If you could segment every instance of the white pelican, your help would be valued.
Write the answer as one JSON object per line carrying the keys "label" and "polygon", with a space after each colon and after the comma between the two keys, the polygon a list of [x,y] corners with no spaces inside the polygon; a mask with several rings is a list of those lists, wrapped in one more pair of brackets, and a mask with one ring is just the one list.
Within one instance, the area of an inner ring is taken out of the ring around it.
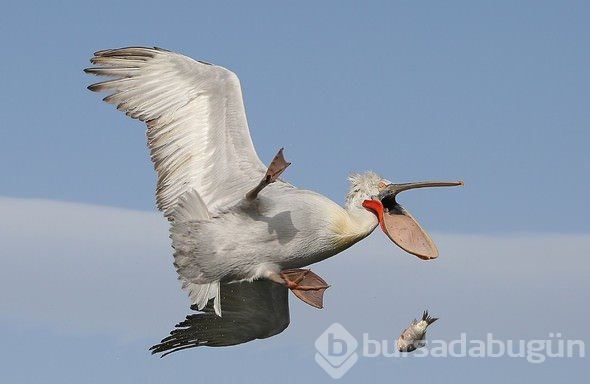
{"label": "white pelican", "polygon": [[87,73],[112,78],[88,87],[91,91],[105,91],[109,93],[103,100],[130,116],[146,123],[148,144],[158,179],[156,194],[157,205],[171,223],[170,234],[174,251],[174,262],[180,278],[194,305],[202,310],[212,298],[216,315],[222,316],[220,284],[224,283],[267,279],[290,288],[298,298],[321,309],[323,293],[328,286],[318,275],[302,268],[337,254],[369,235],[379,224],[385,233],[401,248],[423,259],[434,259],[438,254],[435,244],[408,212],[395,201],[395,194],[408,189],[437,186],[458,186],[463,182],[429,182],[394,184],[372,172],[350,176],[351,185],[344,208],[315,192],[299,189],[277,178],[288,165],[280,151],[267,169],[257,156],[249,134],[239,80],[235,74],[227,69],[159,48],[130,47],[96,52],[91,60],[95,67],[85,69]]}

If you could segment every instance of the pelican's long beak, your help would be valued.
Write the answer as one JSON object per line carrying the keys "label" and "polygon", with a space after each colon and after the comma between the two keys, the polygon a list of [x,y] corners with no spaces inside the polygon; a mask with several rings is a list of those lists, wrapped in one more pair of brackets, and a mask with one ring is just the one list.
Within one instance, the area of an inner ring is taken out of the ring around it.
{"label": "pelican's long beak", "polygon": [[436,258],[438,255],[437,247],[428,234],[424,231],[416,220],[400,205],[396,201],[397,194],[410,189],[430,187],[441,187],[462,186],[464,182],[460,181],[441,182],[439,181],[429,181],[425,182],[421,182],[397,184],[390,184],[383,188],[376,199],[372,200],[364,200],[363,207],[372,210],[377,214],[381,228],[388,237],[396,244],[404,250],[422,259],[427,260]]}

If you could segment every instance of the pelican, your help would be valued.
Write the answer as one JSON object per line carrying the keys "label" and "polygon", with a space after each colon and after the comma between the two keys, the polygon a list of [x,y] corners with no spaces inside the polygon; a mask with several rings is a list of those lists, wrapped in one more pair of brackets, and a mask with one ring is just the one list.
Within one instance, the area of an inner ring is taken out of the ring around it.
{"label": "pelican", "polygon": [[87,87],[92,91],[109,93],[103,100],[132,118],[146,122],[148,145],[157,176],[156,202],[158,207],[170,222],[170,233],[177,272],[195,307],[201,310],[213,299],[215,316],[222,316],[220,285],[229,283],[268,280],[286,287],[305,302],[319,308],[323,307],[323,293],[328,286],[323,279],[305,267],[341,252],[367,236],[378,226],[402,249],[424,260],[436,258],[439,253],[432,239],[396,200],[397,193],[415,188],[463,185],[461,181],[394,184],[373,172],[352,175],[344,208],[316,192],[299,189],[279,178],[289,165],[280,149],[267,168],[258,158],[250,136],[238,77],[228,69],[159,48],[127,47],[96,52],[90,60],[94,67],[84,69],[86,73],[110,78]]}

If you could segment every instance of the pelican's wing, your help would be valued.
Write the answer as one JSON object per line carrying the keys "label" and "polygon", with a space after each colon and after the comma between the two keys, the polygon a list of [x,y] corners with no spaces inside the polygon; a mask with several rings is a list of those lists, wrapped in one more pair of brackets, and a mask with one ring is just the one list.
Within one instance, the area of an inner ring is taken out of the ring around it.
{"label": "pelican's wing", "polygon": [[151,348],[152,353],[163,353],[162,357],[170,353],[189,348],[201,346],[228,346],[235,345],[258,339],[268,338],[282,332],[289,324],[288,289],[284,286],[265,280],[256,280],[252,282],[246,282],[225,284],[221,286],[221,300],[223,304],[222,317],[217,316],[213,308],[213,299],[200,313],[188,315],[184,321],[176,325],[176,329],[172,330],[170,335]]}
{"label": "pelican's wing", "polygon": [[234,73],[224,68],[195,60],[179,54],[157,48],[130,47],[96,52],[91,60],[95,67],[85,69],[87,73],[109,77],[113,79],[88,86],[91,91],[105,91],[110,94],[103,99],[131,117],[146,122],[148,142],[158,179],[156,195],[158,207],[170,219],[178,198],[186,191],[196,190],[211,212],[218,206],[238,200],[261,179],[266,169],[256,154],[248,129],[239,80]]}

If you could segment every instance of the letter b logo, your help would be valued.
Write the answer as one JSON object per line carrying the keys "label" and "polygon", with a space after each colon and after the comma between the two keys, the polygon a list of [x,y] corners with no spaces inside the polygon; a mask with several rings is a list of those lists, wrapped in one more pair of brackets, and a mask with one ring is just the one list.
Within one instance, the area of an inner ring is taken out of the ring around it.
{"label": "letter b logo", "polygon": [[330,357],[339,357],[345,355],[347,351],[347,346],[346,342],[342,339],[336,339],[333,333],[328,333],[328,353]]}
{"label": "letter b logo", "polygon": [[315,356],[316,361],[332,378],[337,379],[343,376],[358,360],[358,356],[355,351],[358,346],[357,340],[339,323],[334,323],[317,339],[315,345],[318,352]]}

